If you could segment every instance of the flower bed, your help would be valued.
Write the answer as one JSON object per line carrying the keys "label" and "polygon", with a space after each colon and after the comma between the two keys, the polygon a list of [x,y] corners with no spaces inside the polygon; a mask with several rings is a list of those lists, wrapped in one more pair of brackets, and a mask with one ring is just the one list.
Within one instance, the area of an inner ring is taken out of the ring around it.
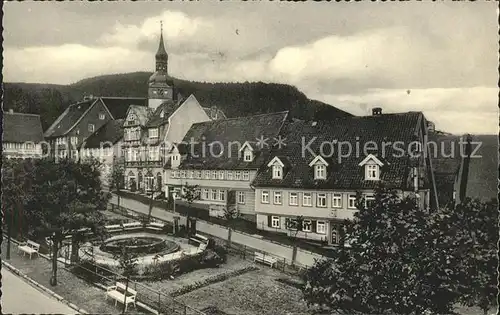
{"label": "flower bed", "polygon": [[190,292],[211,284],[224,281],[232,277],[238,276],[251,271],[259,270],[260,269],[254,266],[249,266],[242,269],[232,271],[220,274],[210,278],[200,281],[194,283],[180,288],[170,293],[171,296],[176,297]]}
{"label": "flower bed", "polygon": [[165,240],[160,238],[150,237],[129,237],[131,238],[117,239],[111,239],[104,242],[100,247],[102,251],[114,254],[119,254],[124,246],[132,253],[141,254],[151,254],[158,253],[167,254],[172,253],[179,250],[179,245],[174,242]]}

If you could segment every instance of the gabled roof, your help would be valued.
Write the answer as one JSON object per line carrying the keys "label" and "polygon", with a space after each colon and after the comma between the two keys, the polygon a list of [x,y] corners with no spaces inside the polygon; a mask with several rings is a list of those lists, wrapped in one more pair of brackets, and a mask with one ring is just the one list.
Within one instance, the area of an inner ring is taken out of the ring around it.
{"label": "gabled roof", "polygon": [[[374,189],[381,181],[390,187],[403,189],[407,187],[410,162],[408,155],[398,156],[399,151],[395,150],[392,145],[385,148],[385,164],[381,171],[380,181],[365,181],[364,176],[364,169],[358,165],[366,157],[363,147],[371,148],[374,142],[381,151],[382,143],[400,141],[406,145],[412,142],[423,116],[421,112],[410,112],[395,114],[386,114],[378,116],[348,117],[340,118],[327,122],[319,122],[315,124],[311,122],[299,121],[290,122],[282,129],[281,136],[286,139],[286,146],[275,147],[271,153],[270,157],[281,156],[287,157],[290,165],[282,180],[272,179],[272,169],[263,166],[259,171],[253,183],[255,187],[280,187],[310,189]],[[323,180],[314,180],[314,169],[308,164],[314,159],[315,155],[320,155],[322,144],[324,157],[330,164],[327,168],[327,178]],[[347,144],[351,144],[352,154],[346,154]],[[335,143],[334,150],[330,151],[328,143]],[[366,154],[377,154],[376,150],[367,150]],[[340,149],[345,156],[341,157],[339,153]],[[361,149],[357,152],[356,143]],[[309,152],[308,147],[314,152]]]}
{"label": "gabled roof", "polygon": [[99,97],[103,102],[110,112],[114,119],[125,119],[128,111],[129,106],[134,105],[147,107],[148,103],[147,102],[147,98],[133,97]]}
{"label": "gabled roof", "polygon": [[130,112],[132,111],[137,117],[137,118],[139,125],[144,126],[147,122],[151,116],[154,110],[148,107],[135,105],[130,105],[127,111],[127,113],[125,119],[126,119]]}
{"label": "gabled roof", "polygon": [[372,154],[369,154],[357,165],[362,166],[371,161],[375,162],[378,166],[383,166],[384,164],[383,162],[379,160],[376,156]]}
{"label": "gabled roof", "polygon": [[98,101],[97,99],[90,99],[92,100],[87,100],[74,104],[70,105],[56,120],[45,132],[44,137],[49,138],[63,136],[70,131],[72,127],[76,124],[92,105]]}
{"label": "gabled roof", "polygon": [[108,143],[116,144],[119,140],[123,138],[123,125],[124,119],[120,119],[118,120],[111,120],[102,126],[86,139],[84,147],[87,148],[100,148],[101,144]]}
{"label": "gabled roof", "polygon": [[488,201],[492,198],[497,198],[498,190],[497,186],[498,182],[498,135],[472,135],[472,148],[473,152],[478,146],[478,150],[474,154],[475,157],[470,158],[465,197],[478,198],[484,201]]}
{"label": "gabled roof", "polygon": [[[157,127],[164,124],[167,124],[170,117],[184,102],[186,100],[169,100],[159,105],[156,109],[151,115],[149,119],[145,125],[148,128],[152,128]],[[162,114],[163,111],[163,118]]]}
{"label": "gabled roof", "polygon": [[[183,148],[182,151],[188,154],[180,164],[179,169],[258,169],[267,159],[270,148],[265,146],[261,147],[256,142],[261,138],[268,139],[266,143],[270,144],[279,133],[288,116],[288,112],[274,113],[220,120],[216,120],[194,124],[187,133],[183,140],[184,145],[188,144],[190,149]],[[249,162],[243,161],[239,152],[240,147],[247,141],[254,147],[254,159]],[[189,144],[197,141],[197,144],[190,146]],[[165,167],[169,167],[169,161]],[[194,151],[194,155],[190,154]],[[221,145],[223,148],[221,152]]]}
{"label": "gabled roof", "polygon": [[36,143],[40,142],[44,140],[40,117],[39,115],[19,113],[14,113],[4,112],[3,119],[3,133],[2,138],[3,142],[8,142],[19,143],[31,141]]}

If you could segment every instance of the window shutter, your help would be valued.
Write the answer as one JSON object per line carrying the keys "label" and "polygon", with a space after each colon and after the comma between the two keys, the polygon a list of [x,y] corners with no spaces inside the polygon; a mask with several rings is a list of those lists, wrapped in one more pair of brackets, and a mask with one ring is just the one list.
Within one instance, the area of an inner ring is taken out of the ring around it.
{"label": "window shutter", "polygon": [[316,220],[312,220],[311,223],[312,227],[311,231],[312,229],[312,233],[316,233],[317,231],[317,222]]}
{"label": "window shutter", "polygon": [[272,216],[267,216],[268,220],[268,227],[272,227]]}

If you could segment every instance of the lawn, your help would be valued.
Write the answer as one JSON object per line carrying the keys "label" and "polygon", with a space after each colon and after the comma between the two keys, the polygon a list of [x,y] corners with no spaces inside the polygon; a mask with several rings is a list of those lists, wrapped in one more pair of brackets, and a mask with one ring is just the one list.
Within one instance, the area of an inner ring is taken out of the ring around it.
{"label": "lawn", "polygon": [[260,270],[254,271],[235,277],[229,279],[223,282],[213,284],[178,297],[178,300],[191,306],[198,309],[203,309],[212,306],[228,314],[233,314],[238,315],[249,314],[311,314],[302,298],[302,294],[300,290],[292,286],[276,281],[276,279],[283,278],[292,278],[283,274],[276,270],[272,270],[266,267],[261,267]]}
{"label": "lawn", "polygon": [[[11,253],[11,259],[6,261],[18,269],[33,280],[60,295],[65,299],[92,314],[120,314],[121,310],[119,306],[115,307],[111,300],[105,301],[105,295],[103,290],[96,287],[79,278],[64,268],[62,264],[59,264],[58,273],[58,285],[54,287],[50,285],[49,281],[52,273],[51,262],[44,258],[35,256],[31,259],[22,255],[17,253],[17,246],[12,242]],[[143,312],[139,307],[136,311],[132,306],[127,313],[140,314],[150,314]],[[2,242],[2,260],[5,259],[6,242]]]}

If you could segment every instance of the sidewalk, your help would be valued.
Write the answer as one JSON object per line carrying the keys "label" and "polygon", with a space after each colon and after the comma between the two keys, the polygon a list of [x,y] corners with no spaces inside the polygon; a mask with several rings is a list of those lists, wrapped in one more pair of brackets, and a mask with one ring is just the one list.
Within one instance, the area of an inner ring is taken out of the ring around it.
{"label": "sidewalk", "polygon": [[[9,314],[79,314],[78,310],[71,308],[67,305],[50,296],[45,292],[39,290],[23,279],[10,271],[4,267],[2,269],[2,314]],[[29,304],[25,302],[29,300]]]}
{"label": "sidewalk", "polygon": [[[115,307],[113,302],[105,300],[105,295],[103,290],[98,288],[79,278],[64,268],[64,264],[60,263],[58,266],[58,286],[51,286],[49,282],[52,274],[51,261],[41,256],[39,258],[35,255],[32,259],[17,253],[17,246],[13,241],[11,245],[11,256],[10,260],[5,260],[5,255],[8,242],[4,241],[1,246],[2,252],[1,256],[2,260],[13,266],[25,275],[40,285],[54,292],[63,299],[70,302],[92,314],[121,314],[121,309],[119,306]],[[132,307],[129,314],[149,314],[139,308],[136,310]],[[7,269],[4,265],[3,268]]]}

